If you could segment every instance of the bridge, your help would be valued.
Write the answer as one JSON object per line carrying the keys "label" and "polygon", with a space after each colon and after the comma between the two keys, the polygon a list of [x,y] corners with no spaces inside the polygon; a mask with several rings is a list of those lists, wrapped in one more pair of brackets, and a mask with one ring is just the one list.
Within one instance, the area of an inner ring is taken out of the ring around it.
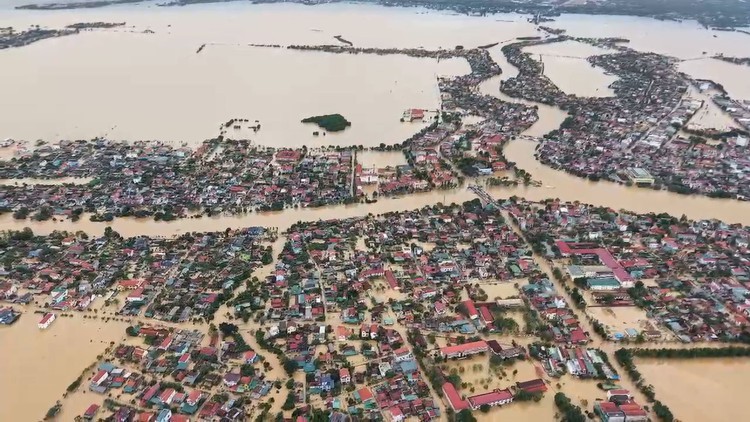
{"label": "bridge", "polygon": [[481,186],[476,184],[472,184],[467,187],[471,191],[479,198],[481,203],[482,203],[483,207],[487,207],[489,205],[495,205],[499,210],[500,206],[499,203]]}
{"label": "bridge", "polygon": [[515,139],[520,139],[527,140],[535,142],[541,142],[542,138],[532,136],[528,135],[518,134],[520,135],[515,135]]}

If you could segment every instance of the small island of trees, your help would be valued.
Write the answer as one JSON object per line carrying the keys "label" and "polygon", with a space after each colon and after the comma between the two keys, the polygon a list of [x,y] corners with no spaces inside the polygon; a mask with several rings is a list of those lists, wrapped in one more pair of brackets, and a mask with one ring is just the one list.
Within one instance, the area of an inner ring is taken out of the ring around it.
{"label": "small island of trees", "polygon": [[303,119],[301,123],[316,123],[320,127],[325,130],[331,132],[336,132],[345,130],[347,127],[351,126],[351,122],[350,122],[340,114],[330,114],[326,115],[314,116]]}

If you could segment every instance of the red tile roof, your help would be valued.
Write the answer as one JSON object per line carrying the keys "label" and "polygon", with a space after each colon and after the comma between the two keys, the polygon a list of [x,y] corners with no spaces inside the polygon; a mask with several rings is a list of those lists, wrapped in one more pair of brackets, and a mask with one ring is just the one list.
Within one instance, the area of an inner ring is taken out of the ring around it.
{"label": "red tile roof", "polygon": [[447,382],[443,384],[442,389],[451,406],[453,410],[457,412],[469,408],[469,403],[465,400],[463,400],[453,385],[453,384]]}
{"label": "red tile roof", "polygon": [[491,323],[494,319],[493,315],[492,314],[486,306],[481,306],[479,309],[480,314],[482,319],[485,323]]}
{"label": "red tile roof", "polygon": [[487,350],[488,348],[486,341],[482,340],[477,341],[453,346],[447,346],[440,349],[440,352],[444,355],[449,355],[469,352],[477,350]]}
{"label": "red tile roof", "polygon": [[641,406],[636,403],[629,403],[627,404],[621,404],[619,407],[622,412],[625,413],[626,417],[641,416],[646,416],[647,414]]}
{"label": "red tile roof", "polygon": [[514,395],[507,389],[503,390],[497,389],[492,391],[472,396],[467,399],[473,408],[477,408],[485,404],[490,405],[499,402],[512,399]]}
{"label": "red tile roof", "polygon": [[619,412],[619,409],[615,403],[611,402],[602,401],[597,403],[599,407],[603,413],[612,413]]}
{"label": "red tile roof", "polygon": [[478,316],[478,313],[476,308],[472,300],[467,300],[462,303],[465,305],[469,317],[474,318]]}

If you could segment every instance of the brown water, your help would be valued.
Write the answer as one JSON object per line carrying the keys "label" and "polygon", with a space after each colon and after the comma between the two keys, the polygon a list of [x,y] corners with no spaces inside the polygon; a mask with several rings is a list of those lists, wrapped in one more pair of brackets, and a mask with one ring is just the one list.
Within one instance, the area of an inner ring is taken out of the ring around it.
{"label": "brown water", "polygon": [[[37,325],[42,315],[26,311],[15,324],[9,327],[0,326],[0,347],[3,357],[0,361],[0,371],[3,381],[0,385],[0,407],[3,420],[24,421],[41,420],[48,409],[55,404],[55,400],[61,400],[67,386],[77,378],[109,345],[110,341],[116,341],[125,336],[124,331],[127,324],[119,322],[85,319],[79,314],[72,318],[59,316],[47,330],[40,330]],[[85,409],[77,409],[77,414],[82,414]],[[84,383],[82,389],[88,388]]]}
{"label": "brown water", "polygon": [[608,86],[619,78],[615,76],[606,74],[602,68],[593,66],[586,60],[589,56],[613,53],[611,51],[575,41],[565,41],[560,43],[544,44],[525,48],[523,51],[530,53],[534,59],[544,63],[544,74],[564,92],[583,97],[603,97],[614,96],[614,91]]}
{"label": "brown water", "polygon": [[[0,106],[0,138],[41,138],[109,136],[116,139],[156,139],[193,144],[218,133],[218,125],[235,116],[259,121],[263,127],[257,134],[244,130],[227,136],[248,137],[273,146],[375,144],[400,141],[420,129],[419,123],[403,124],[398,121],[404,108],[437,106],[436,75],[466,73],[469,67],[461,60],[420,60],[403,57],[341,56],[252,48],[247,43],[312,44],[334,43],[333,36],[340,34],[358,46],[439,48],[460,45],[471,47],[539,33],[519,15],[501,15],[479,18],[407,9],[354,5],[319,6],[229,4],[166,9],[140,6],[44,13],[0,10],[0,25],[23,29],[33,24],[58,28],[78,21],[128,21],[128,28],[82,34],[0,52],[3,75],[0,85],[5,100]],[[14,421],[39,420],[70,384],[111,342],[121,338],[125,324],[61,317],[46,331],[37,329],[38,316],[28,312],[14,327],[0,327],[0,374],[14,383],[0,383],[0,409]],[[521,196],[536,200],[555,197],[644,212],[653,211],[750,224],[750,205],[586,181],[543,166],[533,159],[535,142],[518,140],[507,145],[506,156],[543,183],[540,188],[491,189],[496,197]],[[208,231],[255,225],[285,228],[297,221],[359,216],[474,199],[469,191],[461,189],[450,192],[435,192],[382,200],[375,204],[288,210],[284,212],[158,222],[147,220],[119,219],[110,224],[88,222],[17,222],[8,215],[0,216],[0,230],[30,226],[40,234],[62,229],[102,233],[108,225],[127,237],[142,234],[169,236],[188,231]],[[634,48],[687,58],[722,52],[734,56],[750,56],[746,35],[702,31],[693,23],[667,23],[639,18],[564,16],[551,26],[567,28],[572,35],[631,37]],[[723,83],[734,97],[747,98],[748,69],[712,60],[685,62],[681,70]],[[550,393],[541,404],[517,404],[479,416],[483,420],[550,420],[555,413]],[[298,122],[309,114],[342,112],[354,125],[342,134],[312,138],[312,128]],[[578,77],[580,63],[566,69],[545,60],[549,74],[572,93],[585,96],[587,78]],[[540,121],[524,134],[537,137],[557,128],[567,115],[554,107],[539,106]],[[505,73],[482,84],[481,91],[512,102],[498,91],[500,81],[517,73],[503,58],[498,46],[490,51]],[[565,379],[561,388],[576,401],[601,396],[591,384]],[[66,420],[84,410],[88,401],[76,394],[62,416]],[[548,55],[575,55],[570,47],[549,47]],[[388,156],[375,154],[366,156],[367,163],[388,164]],[[705,380],[697,372],[680,385],[693,386]],[[672,404],[666,389],[657,385],[660,397]],[[665,380],[678,376],[659,368]],[[198,55],[195,50],[203,43],[211,43]],[[684,418],[677,401],[673,410]],[[725,376],[732,381],[740,370]],[[726,420],[741,420],[728,413]],[[732,390],[724,396],[737,398]],[[141,33],[148,28],[156,34]]]}
{"label": "brown water", "polygon": [[747,419],[747,414],[738,399],[742,397],[747,375],[750,371],[750,361],[746,358],[728,359],[660,360],[639,359],[636,363],[645,380],[655,388],[657,398],[668,405],[675,417],[684,422],[703,421],[739,421]]}

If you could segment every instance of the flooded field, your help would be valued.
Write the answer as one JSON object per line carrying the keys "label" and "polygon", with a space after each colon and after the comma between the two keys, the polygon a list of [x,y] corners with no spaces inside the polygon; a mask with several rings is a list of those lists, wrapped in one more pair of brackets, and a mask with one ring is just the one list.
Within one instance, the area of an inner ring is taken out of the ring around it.
{"label": "flooded field", "polygon": [[489,300],[493,300],[497,298],[506,298],[520,295],[519,288],[527,283],[527,279],[519,279],[506,282],[483,283],[479,283],[480,287],[488,296]]}
{"label": "flooded field", "polygon": [[588,307],[585,312],[590,315],[601,323],[605,325],[610,333],[624,333],[625,329],[631,328],[640,331],[648,321],[646,312],[636,307]]}
{"label": "flooded field", "polygon": [[542,62],[544,66],[544,74],[565,93],[583,97],[603,97],[614,96],[614,91],[608,86],[619,78],[615,76],[606,74],[601,68],[592,66],[586,59],[591,56],[612,53],[608,50],[573,41],[565,41],[565,42],[541,45],[526,48],[522,51],[530,53],[534,59]]}
{"label": "flooded field", "polygon": [[390,152],[372,151],[362,151],[357,153],[357,161],[361,164],[363,168],[383,168],[389,166],[395,166],[407,164],[406,158],[401,151]]}
{"label": "flooded field", "polygon": [[[679,64],[679,69],[695,78],[712,80],[721,84],[730,96],[735,99],[741,99],[750,100],[750,66],[739,65],[710,58],[704,58],[706,59],[685,61]],[[746,53],[743,57],[748,57],[750,54]],[[750,44],[746,39],[745,43]]]}
{"label": "flooded field", "polygon": [[[258,133],[235,132],[234,137],[249,137],[262,144],[278,146],[299,146],[303,144],[373,145],[401,140],[418,130],[419,125],[401,125],[398,120],[405,107],[436,108],[438,99],[435,76],[468,73],[468,64],[459,60],[420,60],[403,57],[339,56],[248,47],[248,44],[331,44],[338,33],[357,46],[446,48],[461,45],[468,47],[540,34],[521,15],[495,15],[482,18],[410,9],[341,4],[312,7],[297,5],[249,5],[236,3],[172,8],[135,6],[44,13],[31,11],[0,10],[2,24],[22,29],[32,25],[54,28],[81,21],[127,21],[126,27],[46,40],[24,48],[4,50],[0,60],[6,76],[0,86],[14,101],[5,103],[0,110],[1,137],[32,139],[83,138],[106,136],[115,139],[151,139],[195,143],[218,134],[219,124],[236,117],[258,120],[262,128]],[[568,29],[572,35],[630,37],[634,48],[651,50],[684,58],[701,57],[704,50],[711,54],[750,55],[743,43],[732,42],[743,34],[721,33],[698,29],[697,25],[618,17],[564,16],[550,25]],[[530,49],[543,55],[547,73],[563,90],[580,95],[609,95],[606,88],[611,78],[577,58],[596,53],[576,42]],[[724,84],[733,96],[750,98],[746,83],[750,69],[710,59],[683,63],[690,75],[710,78]],[[331,137],[313,139],[311,128],[298,123],[303,117],[326,113],[341,113],[353,123],[349,130]],[[357,23],[365,20],[371,24],[365,27]]]}
{"label": "flooded field", "polygon": [[[598,388],[594,380],[581,380],[566,375],[561,378],[548,380],[548,390],[540,402],[515,402],[505,406],[492,408],[489,413],[474,412],[473,414],[479,421],[518,420],[549,421],[555,420],[557,409],[554,403],[554,397],[555,393],[562,391],[571,399],[573,403],[580,406],[584,409],[592,410],[595,399],[606,399],[606,393]],[[488,356],[480,356],[469,359],[443,364],[445,373],[457,373],[461,378],[462,384],[459,393],[466,396],[497,388],[506,388],[518,382],[539,378],[538,363],[533,361],[519,361],[507,366],[503,365],[494,367],[490,366]]]}
{"label": "flooded field", "polygon": [[746,376],[750,371],[750,359],[743,358],[729,359],[712,359],[664,360],[640,359],[636,361],[637,367],[647,382],[654,385],[657,398],[670,407],[676,418],[685,422],[693,422],[713,420],[738,421],[747,419],[746,410],[737,402],[746,383]]}
{"label": "flooded field", "polygon": [[[15,415],[11,420],[26,421],[41,420],[48,408],[54,405],[57,400],[61,400],[67,386],[72,382],[114,341],[121,340],[124,336],[127,323],[84,318],[79,314],[71,318],[59,316],[47,330],[40,330],[37,324],[42,315],[31,312],[24,312],[20,319],[10,327],[0,326],[0,344],[3,350],[0,362],[0,373],[5,381],[12,380],[12,385],[6,381],[1,388],[0,403],[4,416]],[[78,414],[83,413],[84,409],[77,409]],[[73,415],[66,420],[73,420]]]}
{"label": "flooded field", "polygon": [[687,127],[691,129],[709,129],[730,130],[740,128],[740,125],[727,113],[722,110],[713,102],[711,98],[716,92],[710,91],[702,92],[690,85],[688,92],[690,97],[698,100],[703,101],[703,105],[689,121]]}
{"label": "flooded field", "polygon": [[[9,78],[0,81],[0,89],[19,100],[2,111],[3,136],[19,139],[60,139],[102,137],[118,140],[156,139],[193,145],[220,134],[219,126],[231,118],[244,118],[262,125],[258,132],[229,128],[225,137],[251,140],[268,146],[365,145],[399,142],[422,128],[423,124],[402,124],[399,120],[404,108],[437,108],[439,99],[434,74],[450,75],[468,72],[468,65],[462,60],[423,60],[402,56],[336,55],[222,44],[208,46],[199,54],[194,53],[200,40],[173,36],[166,33],[142,34],[96,32],[50,40],[3,53],[0,60]],[[341,133],[313,136],[319,127],[300,123],[301,119],[311,116],[341,112],[353,125]],[[80,92],[89,99],[71,107],[63,106]],[[105,61],[98,59],[113,50],[123,52]],[[33,78],[27,77],[29,68],[38,70]],[[51,62],[56,66],[40,66],[41,62]],[[97,93],[108,94],[107,101]],[[303,65],[306,72],[297,72]]]}

